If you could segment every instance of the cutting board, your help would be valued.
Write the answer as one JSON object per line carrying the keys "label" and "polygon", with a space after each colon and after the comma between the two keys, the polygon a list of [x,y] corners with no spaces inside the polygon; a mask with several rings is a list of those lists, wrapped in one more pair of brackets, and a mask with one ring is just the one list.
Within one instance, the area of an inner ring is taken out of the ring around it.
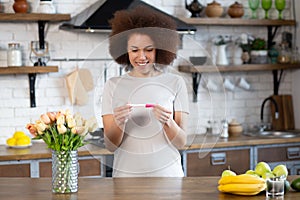
{"label": "cutting board", "polygon": [[291,130],[295,129],[295,124],[293,106],[292,95],[273,95],[272,98],[277,102],[279,113],[279,118],[277,119],[275,119],[275,107],[272,103],[271,105],[272,121],[272,128],[275,130]]}

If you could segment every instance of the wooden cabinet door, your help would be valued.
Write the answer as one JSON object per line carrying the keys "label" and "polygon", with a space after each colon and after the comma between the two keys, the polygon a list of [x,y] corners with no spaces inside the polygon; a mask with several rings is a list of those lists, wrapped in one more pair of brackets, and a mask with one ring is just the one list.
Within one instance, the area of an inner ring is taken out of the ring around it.
{"label": "wooden cabinet door", "polygon": [[[79,176],[100,176],[101,174],[101,163],[99,159],[95,159],[91,158],[89,159],[85,159],[79,158],[79,167],[80,171],[79,172]],[[39,165],[39,169],[40,177],[51,177],[52,175],[52,162],[50,161],[48,162],[40,162]]]}
{"label": "wooden cabinet door", "polygon": [[257,150],[257,162],[259,162],[263,161],[268,163],[272,169],[277,165],[281,164],[285,164],[287,168],[290,175],[299,175],[300,173],[300,145],[286,145],[278,146],[280,145],[276,146],[272,146],[260,147]]}
{"label": "wooden cabinet door", "polygon": [[19,164],[8,164],[0,165],[0,177],[30,177],[30,165],[29,163],[23,164],[17,163]]}
{"label": "wooden cabinet door", "polygon": [[221,176],[222,171],[229,168],[239,174],[247,171],[250,167],[250,149],[241,149],[237,150],[232,150],[218,151],[218,150],[208,153],[203,157],[204,153],[199,154],[199,152],[187,153],[187,162],[186,164],[187,176]]}
{"label": "wooden cabinet door", "polygon": [[300,161],[300,145],[294,146],[291,145],[287,146],[280,146],[264,147],[258,148],[257,153],[257,160],[258,162],[262,161],[267,162],[275,162],[294,161]]}

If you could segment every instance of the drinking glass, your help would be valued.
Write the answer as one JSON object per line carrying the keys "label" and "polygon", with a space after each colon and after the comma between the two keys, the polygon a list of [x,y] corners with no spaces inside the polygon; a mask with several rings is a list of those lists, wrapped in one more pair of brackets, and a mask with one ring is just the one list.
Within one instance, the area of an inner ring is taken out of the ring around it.
{"label": "drinking glass", "polygon": [[256,10],[258,9],[260,0],[248,0],[248,3],[250,8],[252,12],[252,17],[250,18],[255,19],[257,18],[257,14]]}
{"label": "drinking glass", "polygon": [[285,8],[286,2],[285,0],[275,0],[275,6],[279,13],[278,19],[282,19],[282,12]]}
{"label": "drinking glass", "polygon": [[268,13],[268,12],[270,9],[272,5],[272,0],[262,0],[261,3],[262,7],[265,11],[265,19],[268,19],[269,18]]}
{"label": "drinking glass", "polygon": [[266,191],[266,195],[267,199],[274,198],[279,198],[284,196],[284,184],[285,178],[283,177],[276,177],[272,178],[268,178],[266,181],[266,186],[267,184]]}
{"label": "drinking glass", "polygon": [[34,64],[34,66],[46,66],[46,63],[50,60],[50,56],[49,51],[48,42],[45,41],[44,44],[45,45],[41,47],[40,42],[38,41],[31,41],[31,46],[30,59]]}

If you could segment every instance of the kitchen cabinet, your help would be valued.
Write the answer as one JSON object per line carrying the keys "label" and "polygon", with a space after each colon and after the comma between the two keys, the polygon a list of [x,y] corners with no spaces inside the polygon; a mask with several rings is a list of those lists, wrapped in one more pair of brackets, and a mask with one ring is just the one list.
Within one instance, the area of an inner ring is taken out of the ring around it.
{"label": "kitchen cabinet", "polygon": [[250,154],[251,148],[249,147],[238,147],[234,148],[217,148],[209,150],[209,149],[205,150],[191,151],[187,151],[185,156],[187,156],[182,160],[186,160],[185,167],[185,176],[220,176],[222,173],[222,171],[229,168],[239,174],[246,172],[249,169],[251,161],[251,152]]}
{"label": "kitchen cabinet", "polygon": [[[197,98],[198,87],[200,82],[202,73],[222,72],[226,72],[259,71],[272,71],[273,75],[274,91],[274,95],[278,95],[279,86],[283,70],[288,69],[296,69],[300,68],[300,64],[249,64],[251,65],[229,66],[179,66],[179,71],[193,74],[192,75],[193,83],[193,95],[194,93],[193,101],[196,102]],[[185,22],[192,25],[217,26],[260,26],[267,27],[268,31],[268,48],[270,48],[272,44],[274,38],[277,31],[280,26],[296,26],[296,20],[276,20],[260,19],[256,20],[252,19],[213,18],[180,18]],[[280,71],[280,74],[277,72]]]}
{"label": "kitchen cabinet", "polygon": [[292,144],[272,145],[267,145],[259,146],[255,149],[256,155],[257,153],[256,162],[258,162],[263,161],[268,163],[272,169],[273,168],[279,164],[285,164],[287,167],[290,175],[291,174],[296,175],[300,175],[300,145],[299,143],[297,144]]}
{"label": "kitchen cabinet", "polygon": [[[43,177],[52,177],[52,159],[38,159],[36,160],[8,161],[0,163],[0,177],[30,177],[34,178]],[[79,166],[79,176],[87,176],[102,177],[105,173],[103,165],[100,163],[103,163],[103,157],[95,156],[81,156],[78,158]]]}
{"label": "kitchen cabinet", "polygon": [[30,177],[30,163],[16,162],[13,164],[9,164],[12,162],[8,162],[8,164],[2,165],[0,165],[0,177]]}
{"label": "kitchen cabinet", "polygon": [[[52,14],[30,13],[0,13],[0,22],[28,22],[37,22],[38,26],[39,44],[42,49],[44,48],[45,40],[45,24],[51,22],[55,22],[66,21],[70,20],[70,14]],[[0,67],[0,74],[28,74],[29,79],[30,101],[30,107],[36,107],[35,96],[35,82],[37,73],[43,73],[58,72],[58,66],[37,66],[33,67],[27,66],[20,67]]]}
{"label": "kitchen cabinet", "polygon": [[[101,164],[100,160],[96,159],[86,158],[79,158],[79,176],[101,176]],[[52,162],[50,159],[49,161],[43,162],[39,162],[39,177],[51,177],[52,175]]]}

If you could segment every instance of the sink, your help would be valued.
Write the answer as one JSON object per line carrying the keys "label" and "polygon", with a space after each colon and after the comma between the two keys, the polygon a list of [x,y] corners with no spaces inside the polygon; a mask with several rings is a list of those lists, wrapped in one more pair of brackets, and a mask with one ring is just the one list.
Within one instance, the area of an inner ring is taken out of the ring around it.
{"label": "sink", "polygon": [[300,131],[264,131],[262,132],[255,132],[245,133],[245,135],[254,137],[271,138],[289,138],[300,137]]}

